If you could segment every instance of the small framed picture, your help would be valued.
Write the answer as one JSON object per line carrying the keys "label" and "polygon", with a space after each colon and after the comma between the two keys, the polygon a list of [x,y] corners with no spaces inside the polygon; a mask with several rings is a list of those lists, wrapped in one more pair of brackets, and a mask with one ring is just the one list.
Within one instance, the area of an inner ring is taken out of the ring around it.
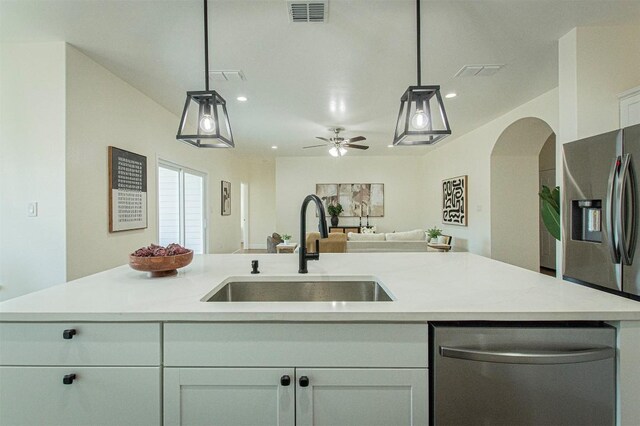
{"label": "small framed picture", "polygon": [[231,215],[231,183],[226,181],[221,181],[221,215],[226,216]]}

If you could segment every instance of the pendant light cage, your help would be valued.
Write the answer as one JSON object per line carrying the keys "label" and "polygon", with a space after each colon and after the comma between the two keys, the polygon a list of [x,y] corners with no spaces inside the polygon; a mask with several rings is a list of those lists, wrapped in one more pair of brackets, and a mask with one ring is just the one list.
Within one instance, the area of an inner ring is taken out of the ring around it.
{"label": "pendant light cage", "polygon": [[209,68],[208,45],[208,0],[203,0],[204,10],[204,37],[205,91],[188,91],[177,134],[176,139],[200,148],[231,148],[235,147],[225,100],[215,91],[209,90]]}
{"label": "pendant light cage", "polygon": [[226,101],[215,91],[191,91],[188,92],[177,135],[177,139],[197,147],[206,148],[231,148],[235,147],[232,133],[226,106]]}
{"label": "pendant light cage", "polygon": [[392,145],[431,145],[451,134],[449,123],[440,91],[440,86],[436,85],[425,86],[421,85],[421,21],[420,0],[416,0],[416,51],[417,85],[408,87],[402,97]]}
{"label": "pendant light cage", "polygon": [[431,86],[410,86],[402,96],[393,143],[395,145],[431,145],[450,135],[451,131],[440,91],[440,86],[435,85]]}

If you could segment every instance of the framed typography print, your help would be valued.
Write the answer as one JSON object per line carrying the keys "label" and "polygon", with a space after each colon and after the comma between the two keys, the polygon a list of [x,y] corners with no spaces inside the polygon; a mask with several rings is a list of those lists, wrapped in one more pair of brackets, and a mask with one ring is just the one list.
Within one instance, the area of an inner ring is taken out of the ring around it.
{"label": "framed typography print", "polygon": [[109,232],[114,232],[147,228],[147,166],[146,157],[141,155],[111,146],[108,146],[109,193]]}
{"label": "framed typography print", "polygon": [[226,181],[221,181],[221,215],[226,216],[231,215],[231,183]]}
{"label": "framed typography print", "polygon": [[444,224],[450,224],[454,225],[467,226],[468,213],[467,210],[467,175],[465,175],[443,180],[442,185],[442,220]]}

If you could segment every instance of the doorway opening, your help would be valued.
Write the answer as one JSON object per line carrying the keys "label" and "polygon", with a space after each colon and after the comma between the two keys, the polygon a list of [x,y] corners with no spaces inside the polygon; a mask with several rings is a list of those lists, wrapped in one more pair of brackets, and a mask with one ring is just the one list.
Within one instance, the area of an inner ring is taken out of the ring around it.
{"label": "doorway opening", "polygon": [[527,117],[516,121],[507,127],[498,138],[491,154],[491,258],[538,272],[542,270],[542,253],[544,252],[544,262],[550,270],[555,268],[555,238],[543,234],[548,232],[540,220],[540,203],[538,194],[541,188],[541,179],[555,187],[555,134],[550,126],[543,120],[533,117]]}
{"label": "doorway opening", "polygon": [[249,184],[245,183],[241,183],[241,188],[240,186],[241,194],[241,201],[240,205],[241,219],[241,233],[242,237],[241,246],[241,250],[245,250],[250,249],[249,234]]}
{"label": "doorway opening", "polygon": [[206,187],[206,174],[195,170],[162,160],[158,164],[158,244],[165,246],[172,243],[177,243],[192,250],[197,254],[206,253],[207,244]]}

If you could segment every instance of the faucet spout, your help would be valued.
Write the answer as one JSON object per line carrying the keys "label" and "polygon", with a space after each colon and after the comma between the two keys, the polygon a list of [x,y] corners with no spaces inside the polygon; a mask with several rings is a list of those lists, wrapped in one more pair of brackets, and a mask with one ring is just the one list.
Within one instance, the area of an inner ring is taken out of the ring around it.
{"label": "faucet spout", "polygon": [[299,273],[308,273],[307,266],[307,260],[319,260],[319,239],[316,243],[316,253],[307,253],[306,248],[306,213],[309,203],[313,201],[316,205],[316,209],[319,217],[318,227],[320,234],[320,238],[327,238],[328,234],[324,206],[320,198],[316,195],[310,193],[303,201],[300,214],[300,237],[299,260]]}

